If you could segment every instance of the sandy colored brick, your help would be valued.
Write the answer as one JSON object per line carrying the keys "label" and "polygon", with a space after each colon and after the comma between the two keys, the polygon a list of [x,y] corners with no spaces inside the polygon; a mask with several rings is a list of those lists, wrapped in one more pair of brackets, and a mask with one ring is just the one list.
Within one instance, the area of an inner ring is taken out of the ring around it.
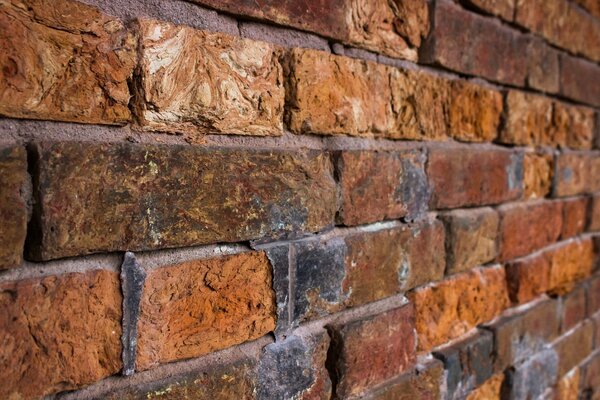
{"label": "sandy colored brick", "polygon": [[563,239],[569,238],[577,235],[583,232],[586,226],[587,210],[589,202],[587,198],[574,198],[563,201],[563,223],[561,237]]}
{"label": "sandy colored brick", "polygon": [[3,67],[0,76],[0,115],[19,118],[58,120],[82,123],[125,124],[130,120],[129,102],[130,96],[127,80],[131,77],[136,62],[134,34],[126,30],[122,22],[103,14],[96,8],[72,0],[62,0],[50,2],[39,0],[8,0],[0,4],[0,63]]}
{"label": "sandy colored brick", "polygon": [[589,201],[589,213],[587,229],[589,231],[600,231],[600,195],[594,195]]}
{"label": "sandy colored brick", "polygon": [[268,259],[263,252],[252,252],[216,258],[191,261],[149,270],[144,285],[138,329],[139,333],[136,366],[139,370],[149,369],[159,364],[198,356],[263,336],[275,328],[275,298],[272,286],[272,274]]}
{"label": "sandy colored brick", "polygon": [[467,395],[466,400],[501,400],[501,390],[505,379],[504,374],[498,373],[490,378],[485,382]]}
{"label": "sandy colored brick", "polygon": [[551,292],[561,295],[571,291],[577,282],[584,279],[590,275],[592,271],[594,260],[594,252],[592,240],[589,237],[584,239],[572,240],[546,253],[550,266],[549,288]]}
{"label": "sandy colored brick", "polygon": [[530,301],[549,290],[550,268],[549,260],[543,254],[539,253],[507,264],[506,269],[507,282],[511,300],[517,304],[522,304]]}
{"label": "sandy colored brick", "polygon": [[528,199],[543,198],[550,194],[552,187],[553,169],[554,171],[553,164],[554,162],[552,154],[539,152],[541,153],[525,153],[523,163],[523,195],[524,199]]}
{"label": "sandy colored brick", "polygon": [[558,155],[555,159],[555,163],[553,191],[554,196],[560,197],[577,195],[587,193],[592,191],[592,181],[593,177],[591,173],[590,162],[588,155],[580,152],[566,152]]}
{"label": "sandy colored brick", "polygon": [[499,267],[487,267],[474,269],[451,277],[443,281],[417,289],[408,295],[410,300],[415,304],[416,328],[419,341],[418,347],[420,351],[425,352],[452,339],[459,337],[481,323],[491,320],[509,306],[509,301],[504,268]]}
{"label": "sandy colored brick", "polygon": [[283,109],[284,101],[283,70],[278,60],[278,51],[270,44],[230,36],[225,34],[208,32],[168,23],[141,19],[139,23],[142,52],[138,72],[139,78],[134,109],[142,129],[186,134],[192,137],[199,134],[214,133],[252,135],[281,135],[283,131]]}
{"label": "sandy colored brick", "polygon": [[566,130],[567,147],[578,150],[588,150],[592,148],[594,138],[595,114],[593,109],[582,107],[570,106],[563,103],[555,102],[554,107],[555,121],[559,120],[564,121],[562,129]]}
{"label": "sandy colored brick", "polygon": [[78,388],[95,382],[121,370],[121,304],[122,300],[118,274],[112,271],[96,270],[83,273],[72,273],[0,284],[0,367],[3,372],[0,378],[0,397],[7,399],[32,399],[56,392]]}
{"label": "sandy colored brick", "polygon": [[576,367],[561,378],[558,382],[556,386],[554,400],[579,400],[580,377],[581,379],[580,369]]}
{"label": "sandy colored brick", "polygon": [[4,147],[0,145],[0,244],[0,270],[15,267],[21,264],[23,257],[23,249],[27,231],[29,192],[29,178],[27,172],[27,155],[24,147],[14,145]]}

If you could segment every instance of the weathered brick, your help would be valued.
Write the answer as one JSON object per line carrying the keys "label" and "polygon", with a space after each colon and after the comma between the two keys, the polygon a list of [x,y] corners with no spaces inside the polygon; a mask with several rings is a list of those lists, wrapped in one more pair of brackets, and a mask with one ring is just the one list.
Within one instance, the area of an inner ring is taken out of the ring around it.
{"label": "weathered brick", "polygon": [[582,107],[570,106],[563,103],[554,102],[554,117],[555,121],[559,121],[558,124],[563,124],[557,129],[564,129],[566,132],[567,146],[573,149],[582,150],[587,150],[592,148],[594,136],[595,120],[595,115],[593,109]]}
{"label": "weathered brick", "polygon": [[547,345],[558,335],[560,322],[559,309],[559,302],[555,300],[544,300],[532,307],[510,315],[504,316],[486,327],[493,332],[495,345],[497,370],[503,370],[512,365],[519,364],[543,349]]}
{"label": "weathered brick", "polygon": [[408,295],[415,306],[416,322],[416,327],[419,339],[419,350],[427,351],[434,347],[460,336],[479,324],[491,320],[509,305],[504,268],[498,267],[487,267],[474,269],[451,277],[441,282],[428,286],[419,288]]}
{"label": "weathered brick", "polygon": [[3,372],[0,381],[0,397],[8,399],[39,398],[47,394],[81,387],[118,372],[121,367],[121,296],[118,273],[110,271],[97,270],[84,273],[73,273],[0,284],[0,340],[3,344],[0,349],[0,367]]}
{"label": "weathered brick", "polygon": [[545,92],[552,93],[556,93],[560,91],[559,81],[560,77],[559,60],[559,52],[546,44],[546,42],[542,39],[530,37],[528,43],[527,51],[528,69],[526,81],[527,86]]}
{"label": "weathered brick", "polygon": [[600,310],[600,275],[594,275],[590,280],[588,292],[587,296],[588,296],[587,302],[588,312],[590,315],[595,313]]}
{"label": "weathered brick", "polygon": [[500,259],[505,261],[526,255],[557,241],[562,231],[562,203],[557,201],[544,201],[531,204],[527,202],[503,205],[498,208],[500,219]]}
{"label": "weathered brick", "polygon": [[561,238],[566,239],[578,235],[584,231],[586,223],[586,213],[588,205],[588,199],[584,198],[575,198],[563,201],[563,222]]}
{"label": "weathered brick", "polygon": [[550,267],[549,288],[552,293],[563,294],[571,291],[575,284],[591,274],[594,262],[594,253],[592,240],[588,238],[587,239],[573,240],[563,244],[558,247],[547,252],[546,257],[548,258]]}
{"label": "weathered brick", "polygon": [[559,380],[556,386],[554,399],[559,400],[579,400],[580,372],[580,368],[575,368],[568,373]]}
{"label": "weathered brick", "polygon": [[370,317],[341,324],[335,324],[328,327],[332,339],[333,353],[335,357],[333,367],[337,376],[337,384],[336,395],[341,398],[345,398],[363,393],[369,388],[398,375],[409,368],[416,360],[415,318],[413,305],[409,303],[398,308]]}
{"label": "weathered brick", "polygon": [[600,313],[596,313],[595,315],[590,317],[590,319],[594,325],[594,345],[593,345],[595,349],[600,349]]}
{"label": "weathered brick", "polygon": [[251,150],[173,145],[103,144],[64,142],[37,144],[37,180],[34,189],[37,193],[36,231],[29,250],[32,257],[39,260],[103,251],[150,249],[220,242],[240,241],[265,237],[277,237],[299,231],[318,231],[334,222],[336,193],[331,164],[327,155],[317,151],[297,151]]}
{"label": "weathered brick", "polygon": [[148,130],[185,133],[192,136],[205,133],[215,133],[253,135],[280,135],[283,131],[283,109],[284,101],[283,70],[279,63],[277,50],[270,44],[235,37],[220,33],[211,33],[169,23],[143,19],[138,21],[140,33],[141,49],[139,76],[134,109],[141,128]]}
{"label": "weathered brick", "polygon": [[326,331],[317,334],[302,336],[289,336],[284,340],[269,345],[264,348],[260,361],[258,371],[258,386],[257,391],[259,399],[331,399],[332,384],[325,366],[330,339]]}
{"label": "weathered brick", "polygon": [[554,195],[558,197],[569,196],[581,194],[589,192],[591,179],[589,166],[590,166],[589,158],[585,154],[573,152],[562,153],[556,157],[555,161],[554,182]]}
{"label": "weathered brick", "polygon": [[600,3],[594,0],[574,0],[574,2],[578,4],[588,11],[589,13],[598,18],[600,18]]}
{"label": "weathered brick", "polygon": [[0,63],[3,67],[3,72],[0,76],[0,114],[18,118],[59,120],[83,123],[124,124],[130,119],[128,104],[130,95],[126,80],[131,76],[136,61],[135,52],[136,43],[133,34],[127,31],[121,22],[103,14],[97,9],[76,1],[62,0],[49,3],[35,0],[14,0],[10,2],[3,2],[0,8]]}
{"label": "weathered brick", "polygon": [[446,372],[446,386],[447,390],[446,395],[446,399],[462,399],[475,388],[481,385],[493,375],[495,371],[494,360],[494,347],[493,336],[490,332],[482,331],[477,332],[477,333],[449,346],[434,352],[435,357],[443,361]]}
{"label": "weathered brick", "polygon": [[358,151],[345,151],[337,154],[335,165],[341,191],[341,202],[338,213],[338,220],[347,225],[354,225],[404,217],[410,220],[421,215],[427,208],[429,196],[428,184],[424,169],[425,157],[420,151],[388,152]]}
{"label": "weathered brick", "polygon": [[456,273],[470,269],[494,260],[498,253],[497,241],[499,217],[496,211],[490,208],[479,208],[481,209],[456,210],[440,215],[446,227],[447,273]]}
{"label": "weathered brick", "polygon": [[427,171],[432,191],[430,206],[439,209],[494,204],[516,199],[521,196],[523,179],[523,155],[503,150],[469,149],[461,148],[432,148],[429,152]]}
{"label": "weathered brick", "polygon": [[463,2],[480,10],[500,17],[505,20],[510,21],[513,17],[515,6],[515,0],[463,0]]}
{"label": "weathered brick", "polygon": [[550,387],[554,385],[557,379],[558,361],[558,357],[556,353],[550,349],[545,349],[528,358],[525,362],[508,371],[505,385],[506,391],[502,393],[502,398],[512,400],[544,398],[542,396]]}
{"label": "weathered brick", "polygon": [[586,321],[566,335],[558,339],[553,345],[553,349],[557,354],[559,358],[558,371],[558,376],[562,377],[570,370],[579,364],[592,352],[593,346],[594,327],[592,321]]}
{"label": "weathered brick", "polygon": [[137,369],[144,370],[165,362],[194,357],[260,337],[275,329],[276,307],[272,285],[272,274],[267,256],[262,252],[251,252],[217,258],[189,261],[174,265],[165,266],[147,271],[140,311],[137,363]]}
{"label": "weathered brick", "polygon": [[493,376],[480,386],[471,392],[467,395],[466,400],[500,400],[502,387],[505,378],[503,373],[499,373]]}
{"label": "weathered brick", "polygon": [[449,114],[449,134],[454,138],[461,141],[474,142],[492,141],[497,138],[501,116],[503,109],[503,101],[501,93],[495,90],[478,85],[458,80],[451,82]]}
{"label": "weathered brick", "polygon": [[568,331],[587,317],[587,312],[586,304],[587,298],[586,288],[580,285],[571,292],[567,294],[562,298],[561,311],[561,332],[563,333]]}
{"label": "weathered brick", "polygon": [[542,253],[511,262],[506,265],[506,273],[510,297],[512,301],[517,304],[527,303],[550,289],[550,263],[547,257]]}
{"label": "weathered brick", "polygon": [[289,289],[290,281],[289,271],[290,269],[290,251],[291,246],[285,245],[274,246],[263,249],[269,260],[272,267],[273,275],[273,289],[275,293],[277,308],[277,316],[275,334],[278,337],[285,334],[289,329],[291,325],[289,309],[290,297]]}
{"label": "weathered brick", "polygon": [[552,186],[553,170],[553,156],[549,153],[541,152],[529,153],[524,153],[523,166],[523,198],[526,199],[543,198],[550,194]]}
{"label": "weathered brick", "polygon": [[442,363],[436,359],[431,359],[422,364],[418,365],[414,370],[405,373],[373,391],[361,397],[366,400],[387,400],[442,399],[442,393],[444,370]]}
{"label": "weathered brick", "polygon": [[598,65],[579,58],[569,56],[565,54],[561,54],[560,62],[561,66],[560,73],[560,79],[561,95],[596,106],[600,106],[600,68]]}
{"label": "weathered brick", "polygon": [[591,400],[598,400],[598,395],[600,392],[600,351],[597,351],[589,357],[581,367],[581,377],[583,393],[585,395],[590,395]]}
{"label": "weathered brick", "polygon": [[325,2],[318,0],[306,1],[300,4],[293,0],[268,0],[259,4],[253,1],[219,0],[193,0],[220,10],[266,20],[312,32],[350,44],[385,54],[389,56],[416,60],[416,51],[429,29],[428,7],[426,0],[420,0],[408,2],[390,3],[384,0],[368,1],[338,0]]}
{"label": "weathered brick", "polygon": [[479,75],[494,81],[520,86],[524,84],[527,71],[527,58],[522,56],[527,53],[527,41],[523,35],[498,23],[492,19],[480,16],[474,13],[467,11],[448,1],[438,1],[435,5],[432,30],[422,49],[422,61],[434,64],[439,64],[447,68],[472,75]]}
{"label": "weathered brick", "polygon": [[27,171],[27,155],[24,148],[16,145],[0,147],[0,244],[0,270],[18,266],[22,262],[24,242],[26,237],[28,214],[27,208],[29,200],[27,190],[29,182]]}
{"label": "weathered brick", "polygon": [[590,198],[589,204],[589,217],[587,227],[587,231],[600,231],[600,195],[595,195]]}

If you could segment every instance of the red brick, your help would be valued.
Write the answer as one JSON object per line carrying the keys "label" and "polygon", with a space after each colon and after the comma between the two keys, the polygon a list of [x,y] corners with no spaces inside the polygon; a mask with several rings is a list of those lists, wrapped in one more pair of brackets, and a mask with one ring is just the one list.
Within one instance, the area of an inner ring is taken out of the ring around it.
{"label": "red brick", "polygon": [[588,314],[591,315],[599,311],[600,311],[600,275],[596,275],[591,278],[589,285],[587,296],[588,296],[587,303],[588,310]]}
{"label": "red brick", "polygon": [[416,339],[414,329],[415,325],[413,304],[407,304],[400,307],[375,316],[342,324],[336,324],[328,328],[333,341],[335,360],[334,366],[337,376],[337,396],[344,398],[361,394],[370,388],[400,374],[416,362]]}
{"label": "red brick", "polygon": [[447,273],[454,273],[464,271],[494,260],[499,252],[497,242],[499,217],[496,211],[490,208],[482,208],[480,209],[456,210],[440,215],[446,227]]}
{"label": "red brick", "polygon": [[184,262],[180,264],[165,266],[147,271],[147,277],[144,285],[139,323],[138,353],[136,363],[137,369],[144,370],[161,363],[194,357],[260,337],[274,330],[276,314],[271,269],[266,255],[261,252],[252,252],[217,258]]}
{"label": "red brick", "polygon": [[491,320],[508,307],[509,303],[505,272],[500,266],[474,269],[451,277],[445,280],[432,285],[419,288],[408,294],[409,299],[415,304],[416,326],[419,342],[419,350],[425,352],[452,339],[459,337],[479,324]]}
{"label": "red brick", "polygon": [[569,106],[563,103],[555,102],[554,107],[555,120],[560,120],[564,125],[557,128],[566,130],[567,146],[573,149],[582,150],[587,150],[592,148],[594,137],[595,120],[596,116],[593,109],[584,107]]}
{"label": "red brick", "polygon": [[556,386],[554,399],[559,400],[578,400],[579,396],[580,379],[581,377],[580,370],[577,366],[572,370],[568,372],[565,376],[560,379]]}
{"label": "red brick", "polygon": [[550,286],[550,263],[543,253],[538,254],[506,264],[506,273],[510,297],[513,302],[517,304],[522,304],[530,301],[549,290]]}
{"label": "red brick", "polygon": [[577,324],[586,318],[587,314],[586,301],[587,303],[587,292],[585,287],[580,285],[571,292],[565,295],[562,299],[562,308],[561,333],[567,332]]}
{"label": "red brick", "polygon": [[588,198],[575,198],[563,201],[563,223],[561,237],[563,239],[569,238],[578,235],[584,231],[586,223],[586,213],[588,205]]}
{"label": "red brick", "polygon": [[458,148],[432,148],[429,152],[427,172],[432,192],[430,207],[439,209],[494,204],[516,199],[521,196],[523,180],[523,155],[503,150],[469,149],[460,147]]}
{"label": "red brick", "polygon": [[491,80],[518,86],[524,85],[527,71],[527,58],[522,56],[527,53],[527,42],[523,35],[498,23],[490,18],[483,17],[471,12],[467,11],[448,1],[437,1],[435,7],[432,29],[429,37],[422,50],[422,61],[429,63],[441,65],[452,70],[468,74],[481,76]]}
{"label": "red brick", "polygon": [[0,367],[3,372],[0,381],[0,397],[8,399],[37,398],[56,392],[73,389],[89,384],[116,373],[121,369],[121,296],[118,273],[112,271],[97,270],[84,273],[76,273],[4,283],[0,285]]}
{"label": "red brick", "polygon": [[507,21],[511,21],[513,17],[515,6],[515,0],[463,0],[468,4],[482,11],[498,16]]}
{"label": "red brick", "polygon": [[553,154],[546,152],[541,152],[531,153],[529,152],[524,154],[523,165],[523,199],[543,198],[550,194],[552,188],[553,170]]}
{"label": "red brick", "polygon": [[600,67],[596,64],[577,58],[562,54],[560,59],[561,65],[560,83],[561,87],[561,94],[572,99],[596,106],[600,106]]}
{"label": "red brick", "polygon": [[124,124],[131,119],[128,104],[130,96],[127,80],[131,77],[136,60],[135,52],[136,42],[133,34],[127,31],[120,21],[103,14],[97,9],[76,1],[64,0],[54,1],[51,5],[43,1],[29,0],[3,2],[0,17],[0,62],[3,66],[3,72],[0,76],[0,114],[18,118],[59,120],[83,123]]}
{"label": "red brick", "polygon": [[588,11],[589,13],[598,18],[600,18],[600,3],[594,0],[574,0],[574,2],[578,4]]}
{"label": "red brick", "polygon": [[559,361],[558,376],[564,376],[566,373],[579,364],[592,352],[593,346],[593,341],[594,327],[592,321],[585,321],[572,331],[558,339],[553,345],[553,348],[559,356]]}
{"label": "red brick", "polygon": [[582,393],[592,395],[591,400],[598,400],[598,395],[600,392],[600,351],[597,351],[590,356],[581,367],[582,383]]}
{"label": "red brick", "polygon": [[562,153],[556,157],[555,163],[554,182],[554,195],[560,197],[576,195],[586,193],[591,191],[593,185],[590,169],[590,163],[588,155],[584,153],[573,152]]}
{"label": "red brick", "polygon": [[560,52],[551,47],[542,39],[531,37],[528,42],[527,56],[528,64],[528,71],[526,81],[527,86],[544,92],[553,93],[558,93],[560,88],[559,83],[560,74],[559,63],[559,56]]}
{"label": "red brick", "polygon": [[535,203],[519,203],[500,206],[498,209],[500,216],[500,259],[504,261],[509,260],[526,255],[557,241],[562,231],[562,203],[555,201],[544,201]]}
{"label": "red brick", "polygon": [[278,237],[298,231],[318,231],[333,224],[336,206],[336,193],[331,162],[326,154],[312,150],[276,151],[172,145],[100,144],[78,142],[41,143],[37,147],[37,191],[39,199],[35,216],[37,228],[29,250],[34,259],[49,259],[103,251],[151,249],[248,240],[264,237]]}
{"label": "red brick", "polygon": [[587,228],[588,231],[600,231],[600,195],[595,195],[590,198],[589,204],[589,216]]}
{"label": "red brick", "polygon": [[393,152],[352,151],[344,151],[337,154],[336,170],[341,190],[341,202],[338,214],[338,220],[347,225],[363,224],[388,219],[396,219],[402,217],[413,219],[423,213],[426,209],[429,195],[428,184],[424,169],[425,156],[417,151]]}
{"label": "red brick", "polygon": [[549,289],[553,293],[563,294],[569,292],[577,283],[590,275],[592,271],[594,260],[594,253],[592,240],[588,238],[579,240],[572,240],[561,245],[546,252],[545,256],[549,259],[550,267]]}
{"label": "red brick", "polygon": [[13,145],[0,148],[0,244],[0,270],[15,267],[21,264],[23,256],[23,249],[26,236],[28,215],[27,206],[29,200],[28,193],[29,178],[27,172],[27,154],[23,147]]}

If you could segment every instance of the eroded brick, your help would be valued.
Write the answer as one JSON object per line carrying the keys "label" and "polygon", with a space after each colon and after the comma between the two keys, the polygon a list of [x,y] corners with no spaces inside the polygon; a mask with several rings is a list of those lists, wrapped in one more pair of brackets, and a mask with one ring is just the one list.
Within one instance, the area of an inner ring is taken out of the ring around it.
{"label": "eroded brick", "polygon": [[566,131],[555,129],[553,122],[553,103],[551,99],[544,96],[527,93],[519,91],[511,90],[506,94],[506,120],[502,131],[498,139],[503,143],[507,143],[521,145],[535,145],[539,144],[556,145],[564,145],[566,141]]}
{"label": "eroded brick", "polygon": [[524,154],[523,165],[523,195],[524,199],[543,198],[550,194],[552,188],[553,168],[554,160],[552,154],[543,152],[528,153],[530,152]]}
{"label": "eroded brick", "polygon": [[506,266],[506,273],[510,297],[513,302],[519,304],[527,303],[550,289],[550,264],[548,259],[542,252],[527,258],[508,263]]}
{"label": "eroded brick", "polygon": [[471,392],[467,395],[466,400],[501,400],[502,386],[505,379],[504,373],[498,373],[490,378],[480,386]]}
{"label": "eroded brick", "polygon": [[563,244],[547,252],[545,256],[548,258],[550,267],[549,288],[552,293],[559,294],[563,294],[571,291],[575,284],[590,275],[592,271],[594,262],[594,252],[592,240],[589,238],[586,239],[572,240]]}
{"label": "eroded brick", "polygon": [[555,167],[553,192],[555,196],[560,197],[576,195],[590,192],[590,187],[592,183],[592,179],[590,176],[590,163],[589,158],[586,154],[575,152],[562,153],[555,158]]}
{"label": "eroded brick", "polygon": [[588,199],[584,198],[576,198],[563,201],[563,222],[561,238],[566,239],[577,235],[583,232],[585,228],[587,215]]}
{"label": "eroded brick", "polygon": [[555,400],[578,400],[579,396],[580,376],[581,376],[579,368],[575,368],[568,373],[559,380],[556,386],[555,393]]}

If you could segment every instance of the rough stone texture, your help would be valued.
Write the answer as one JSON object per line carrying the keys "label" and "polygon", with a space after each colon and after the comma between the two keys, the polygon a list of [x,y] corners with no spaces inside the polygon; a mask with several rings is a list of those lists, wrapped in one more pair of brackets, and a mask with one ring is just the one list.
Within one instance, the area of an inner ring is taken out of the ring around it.
{"label": "rough stone texture", "polygon": [[97,270],[84,273],[74,273],[2,283],[0,289],[0,368],[3,372],[0,381],[0,397],[7,399],[20,399],[39,398],[47,394],[81,387],[118,372],[121,368],[121,297],[118,274],[110,271]]}
{"label": "rough stone texture", "polygon": [[559,334],[560,315],[559,302],[555,300],[545,300],[530,308],[508,316],[504,316],[486,328],[493,331],[496,356],[496,370],[501,371],[513,365],[519,364],[544,349]]}
{"label": "rough stone texture", "polygon": [[587,150],[592,148],[594,138],[595,116],[594,110],[590,108],[569,106],[562,103],[554,102],[554,119],[561,122],[564,121],[563,125],[566,132],[567,146],[573,149],[582,150]]}
{"label": "rough stone texture", "polygon": [[578,58],[563,54],[561,54],[560,62],[561,66],[560,82],[561,94],[567,97],[596,106],[600,106],[600,67],[596,64]]}
{"label": "rough stone texture", "polygon": [[490,378],[480,386],[472,391],[466,396],[466,400],[501,400],[501,392],[505,377],[503,373],[498,373]]}
{"label": "rough stone texture", "polygon": [[575,284],[579,281],[587,277],[591,274],[594,262],[594,252],[592,240],[589,238],[568,242],[548,252],[545,256],[549,259],[550,268],[549,287],[552,293],[561,295],[571,291]]}
{"label": "rough stone texture", "polygon": [[424,168],[425,157],[420,151],[391,152],[344,151],[337,154],[335,165],[336,171],[341,190],[341,202],[338,213],[338,220],[346,225],[354,225],[404,217],[410,220],[419,217],[426,210],[429,198],[429,190]]}
{"label": "rough stone texture", "polygon": [[574,2],[578,4],[585,9],[591,14],[597,18],[600,18],[600,3],[594,0],[574,0]]}
{"label": "rough stone texture", "polygon": [[523,155],[502,150],[473,149],[457,148],[432,148],[429,153],[427,170],[432,192],[430,207],[439,209],[494,204],[516,199],[521,196],[523,183]]}
{"label": "rough stone texture", "polygon": [[503,109],[503,101],[501,93],[495,90],[478,85],[461,81],[453,81],[451,84],[451,91],[449,113],[449,130],[452,137],[460,141],[475,142],[493,141],[497,137],[501,116]]}
{"label": "rough stone texture", "polygon": [[278,60],[278,52],[273,45],[218,33],[213,33],[151,20],[139,20],[139,24],[142,53],[140,57],[140,65],[136,73],[139,77],[136,85],[135,114],[143,129],[187,134],[192,136],[204,133],[215,133],[253,135],[281,135],[283,128],[283,105],[285,96],[283,82],[283,70]]}
{"label": "rough stone texture", "polygon": [[290,327],[290,313],[289,309],[290,299],[290,295],[289,291],[290,285],[290,278],[289,274],[290,268],[290,251],[291,246],[285,245],[270,247],[264,250],[271,264],[273,272],[273,289],[275,293],[277,306],[277,319],[275,333],[278,339],[282,336],[285,336]]}
{"label": "rough stone texture", "polygon": [[591,197],[589,201],[589,213],[587,229],[589,231],[600,231],[600,195],[596,195]]}
{"label": "rough stone texture", "polygon": [[527,49],[528,71],[526,82],[527,86],[548,93],[558,93],[560,89],[559,51],[547,45],[544,40],[532,37],[529,40]]}
{"label": "rough stone texture", "polygon": [[527,53],[527,41],[523,35],[490,19],[465,10],[447,1],[438,1],[435,6],[432,30],[422,49],[421,56],[421,61],[428,63],[441,65],[452,70],[468,74],[481,76],[491,80],[518,86],[524,86],[527,71],[527,58],[522,56]]}
{"label": "rough stone texture", "polygon": [[588,198],[575,198],[563,201],[563,223],[561,237],[563,239],[569,238],[578,235],[583,232],[586,226],[586,222],[588,202]]}
{"label": "rough stone texture", "polygon": [[506,269],[507,280],[510,297],[513,303],[520,304],[527,303],[550,289],[550,264],[548,258],[543,254],[536,254],[536,255],[508,263]]}
{"label": "rough stone texture", "polygon": [[535,153],[525,153],[523,161],[523,198],[528,199],[543,198],[550,194],[552,186],[553,172],[553,156],[549,153],[537,152]]}
{"label": "rough stone texture", "polygon": [[231,242],[266,237],[274,238],[305,231],[318,231],[333,223],[336,205],[336,196],[330,160],[324,153],[311,150],[280,151],[201,147],[123,144],[101,144],[65,142],[37,144],[38,180],[33,184],[39,200],[36,217],[37,232],[28,251],[36,259],[48,259],[102,251],[151,249],[219,242]]}
{"label": "rough stone texture", "polygon": [[587,297],[586,288],[580,285],[571,292],[562,298],[562,306],[561,311],[562,315],[561,324],[561,333],[567,332],[577,324],[586,318],[587,314]]}
{"label": "rough stone texture", "polygon": [[593,343],[594,327],[592,321],[585,321],[572,331],[558,340],[553,344],[553,348],[558,355],[559,359],[558,372],[558,376],[562,376],[582,362],[593,350]]}
{"label": "rough stone texture", "polygon": [[474,269],[451,277],[441,282],[432,285],[419,288],[408,295],[415,306],[416,322],[416,327],[419,339],[419,350],[425,352],[434,347],[460,336],[479,324],[491,320],[509,305],[504,268],[498,267],[487,267]]}
{"label": "rough stone texture", "polygon": [[494,260],[498,253],[497,241],[499,217],[496,211],[490,208],[466,210],[455,210],[441,215],[446,228],[446,248],[447,254],[446,273],[456,273],[470,269]]}
{"label": "rough stone texture", "polygon": [[229,12],[266,20],[312,32],[387,55],[392,57],[416,60],[417,55],[416,51],[429,29],[428,7],[426,0],[420,0],[407,2],[395,0],[391,2],[383,0],[368,1],[360,0],[338,0],[325,2],[318,0],[306,1],[300,4],[292,0],[277,1],[271,0],[261,3],[245,0],[241,2],[232,0],[193,0],[196,2]]}
{"label": "rough stone texture", "polygon": [[587,306],[589,316],[590,315],[595,313],[600,310],[600,276],[598,275],[592,277],[589,284]]}
{"label": "rough stone texture", "polygon": [[579,396],[580,376],[581,376],[579,368],[575,368],[560,379],[556,386],[555,393],[555,399],[560,400],[578,400]]}
{"label": "rough stone texture", "polygon": [[558,364],[558,357],[556,353],[549,348],[540,352],[531,357],[523,363],[508,371],[505,388],[507,388],[506,392],[502,394],[502,398],[510,400],[533,399],[542,398],[543,393],[556,382],[557,378]]}
{"label": "rough stone texture", "polygon": [[275,329],[276,307],[272,285],[272,275],[268,259],[263,252],[251,252],[217,258],[184,262],[180,264],[162,267],[148,271],[144,287],[139,324],[138,352],[136,366],[140,370],[148,369],[160,363],[194,357],[260,337]]}
{"label": "rough stone texture", "polygon": [[500,239],[500,248],[499,259],[505,261],[526,255],[553,243],[559,239],[562,229],[562,203],[557,201],[545,201],[531,204],[526,202],[503,205],[498,208],[500,219],[499,235]]}
{"label": "rough stone texture", "polygon": [[500,17],[505,20],[510,21],[514,18],[513,17],[515,6],[515,0],[463,0],[463,2],[478,9],[486,12]]}
{"label": "rough stone texture", "polygon": [[485,383],[495,373],[494,358],[494,344],[493,335],[489,332],[481,331],[469,337],[442,349],[434,352],[435,356],[443,361],[446,372],[446,399],[464,399],[467,394],[477,387]]}
{"label": "rough stone texture", "polygon": [[555,158],[555,164],[553,192],[554,196],[561,197],[582,194],[590,191],[591,182],[590,171],[590,165],[589,158],[585,155],[581,153],[562,153]]}
{"label": "rough stone texture", "polygon": [[136,41],[132,33],[127,31],[121,22],[103,14],[93,7],[74,1],[62,0],[49,3],[42,0],[11,0],[2,2],[0,6],[0,63],[3,67],[0,76],[0,114],[18,118],[62,120],[83,123],[124,124],[131,118],[128,106],[130,95],[126,80],[131,76],[136,61],[135,52]]}
{"label": "rough stone texture", "polygon": [[338,325],[329,326],[328,329],[332,338],[332,353],[335,357],[330,367],[337,381],[336,395],[342,399],[361,394],[369,388],[385,381],[403,372],[416,361],[415,349],[416,345],[414,308],[412,304],[407,304],[398,308],[370,317]]}
{"label": "rough stone texture", "polygon": [[330,340],[327,332],[323,331],[317,334],[305,337],[297,336],[290,336],[286,340],[268,345],[264,348],[260,361],[258,371],[258,399],[301,399],[312,400],[320,399],[325,400],[331,398],[332,384],[325,365]]}
{"label": "rough stone texture", "polygon": [[23,257],[23,249],[27,231],[28,212],[27,208],[29,200],[27,190],[29,183],[29,178],[27,172],[27,154],[23,147],[13,145],[5,147],[0,146],[0,244],[0,270],[15,267],[21,264]]}
{"label": "rough stone texture", "polygon": [[361,397],[366,400],[393,400],[438,399],[442,399],[442,382],[444,374],[444,368],[442,362],[432,359],[421,365],[417,365],[417,369],[405,373],[379,388],[370,393]]}

